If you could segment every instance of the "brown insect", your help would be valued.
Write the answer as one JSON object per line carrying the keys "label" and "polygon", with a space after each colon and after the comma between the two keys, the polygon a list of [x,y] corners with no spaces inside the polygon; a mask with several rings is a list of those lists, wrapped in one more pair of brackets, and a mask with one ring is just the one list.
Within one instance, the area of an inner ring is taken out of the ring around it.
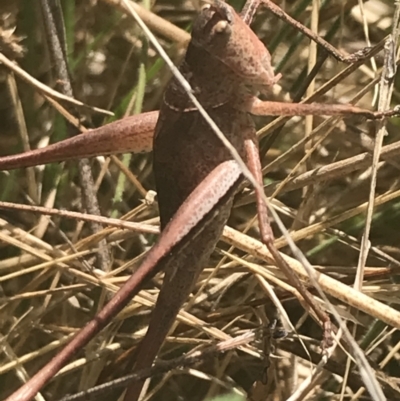
{"label": "brown insect", "polygon": [[[154,151],[154,172],[158,197],[162,234],[141,265],[100,313],[51,361],[28,382],[7,399],[11,401],[31,399],[50,378],[81,348],[113,318],[139,291],[144,282],[161,270],[165,270],[165,276],[147,333],[130,363],[136,371],[151,366],[182,305],[190,293],[199,275],[214,249],[229,216],[234,195],[243,179],[242,170],[232,155],[203,118],[177,79],[173,78],[165,92],[160,112],[146,113],[115,122],[86,134],[55,144],[41,150],[0,159],[0,168],[7,169],[80,157],[88,157],[103,153]],[[262,191],[262,174],[254,125],[250,115],[338,115],[357,114],[374,120],[396,115],[396,111],[374,112],[349,105],[307,104],[290,104],[260,100],[254,93],[266,93],[281,77],[274,74],[269,52],[248,26],[260,1],[248,1],[240,16],[225,2],[215,0],[203,8],[193,25],[192,36],[180,71],[189,83],[195,96],[244,161],[256,181],[257,206],[261,239],[275,259],[276,264],[299,292],[324,329],[325,346],[329,345],[331,328],[329,319],[287,264],[274,245],[272,231],[268,221],[267,208]],[[125,400],[137,400],[144,383],[135,382],[128,389]]]}

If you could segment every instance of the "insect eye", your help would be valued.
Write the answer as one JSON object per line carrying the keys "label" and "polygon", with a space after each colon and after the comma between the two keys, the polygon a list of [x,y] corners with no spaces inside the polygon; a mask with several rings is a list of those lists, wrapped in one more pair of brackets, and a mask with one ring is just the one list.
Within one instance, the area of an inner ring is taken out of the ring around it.
{"label": "insect eye", "polygon": [[215,26],[215,28],[214,28],[216,33],[223,33],[227,31],[228,27],[228,22],[224,20],[220,20]]}
{"label": "insect eye", "polygon": [[200,11],[203,12],[209,9],[211,6],[211,5],[207,3],[203,5],[202,4]]}

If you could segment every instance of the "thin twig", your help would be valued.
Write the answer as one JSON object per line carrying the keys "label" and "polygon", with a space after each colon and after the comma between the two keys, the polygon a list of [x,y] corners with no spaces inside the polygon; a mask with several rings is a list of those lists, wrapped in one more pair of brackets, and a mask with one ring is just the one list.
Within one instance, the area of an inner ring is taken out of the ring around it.
{"label": "thin twig", "polygon": [[[67,40],[61,36],[65,36],[65,30],[64,26],[57,26],[57,24],[62,24],[62,19],[54,17],[53,13],[56,10],[61,11],[57,0],[41,0],[41,7],[46,28],[50,51],[55,64],[56,76],[61,86],[61,92],[70,97],[74,97],[67,63],[65,46]],[[97,199],[90,164],[88,159],[81,159],[79,162],[79,173],[84,203],[87,210],[90,214],[101,215]],[[106,241],[102,239],[99,243],[98,261],[101,266],[102,270],[107,271],[111,268],[111,260]],[[95,233],[102,229],[96,222],[91,222],[91,231]],[[73,127],[69,127],[71,135],[76,135],[81,133]]]}
{"label": "thin twig", "polygon": [[15,74],[44,95],[45,95],[63,102],[66,102],[78,108],[80,108],[94,112],[103,114],[109,116],[114,116],[114,113],[110,112],[110,111],[88,105],[74,98],[61,93],[49,87],[36,79],[30,75],[24,70],[15,63],[8,59],[4,54],[0,53],[0,63],[1,63],[15,73]]}

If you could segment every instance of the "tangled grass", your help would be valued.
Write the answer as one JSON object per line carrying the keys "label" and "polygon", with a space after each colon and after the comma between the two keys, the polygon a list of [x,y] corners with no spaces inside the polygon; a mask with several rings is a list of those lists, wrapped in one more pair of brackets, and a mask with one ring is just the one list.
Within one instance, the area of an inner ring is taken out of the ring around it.
{"label": "tangled grass", "polygon": [[[400,399],[400,370],[398,305],[400,300],[397,275],[400,265],[399,119],[387,121],[380,162],[371,157],[382,133],[378,124],[355,116],[343,119],[322,117],[292,118],[279,125],[271,118],[257,118],[267,194],[298,247],[321,275],[318,282],[329,298],[319,301],[325,308],[334,307],[344,321],[366,358],[382,391],[389,400]],[[148,393],[156,400],[200,400],[233,391],[252,400],[286,400],[301,383],[308,385],[297,400],[380,399],[364,389],[367,369],[356,356],[354,343],[336,348],[321,371],[310,369],[322,361],[319,348],[322,332],[297,299],[281,273],[259,249],[255,206],[252,188],[244,188],[237,196],[227,229],[158,357],[167,361],[268,324],[273,312],[270,293],[273,289],[293,325],[286,339],[259,338],[236,349],[199,358],[196,363],[164,372],[153,379]],[[1,356],[0,371],[0,399],[10,394],[42,366],[112,297],[156,240],[156,235],[106,227],[94,234],[90,224],[57,216],[47,217],[26,210],[0,210]],[[90,106],[113,111],[114,117],[62,103],[87,128],[100,126],[114,119],[158,108],[171,73],[118,0],[64,1],[62,5],[74,97]],[[56,400],[127,374],[124,362],[143,336],[163,277],[160,273],[120,315],[44,388],[38,399]],[[0,69],[0,155],[12,154],[62,140],[70,135],[72,129],[56,107],[37,88],[4,65]],[[317,1],[285,1],[280,6],[305,25],[314,27],[334,45],[349,54],[366,46],[366,36],[373,46],[389,35],[395,22],[396,4],[388,0],[352,1],[331,0],[319,5]],[[154,189],[151,154],[113,158],[97,157],[90,160],[100,215],[157,225],[158,209],[150,191]],[[56,80],[39,2],[21,0],[17,2],[0,1],[0,52],[30,75],[50,87],[59,90],[63,83]],[[0,201],[83,212],[82,189],[78,179],[80,166],[76,161],[0,173]],[[252,27],[272,52],[274,64],[284,77],[272,97],[289,102],[302,88],[309,66],[324,55],[310,45],[310,41],[266,11],[260,10]],[[199,1],[157,0],[150,11],[171,24],[147,21],[174,62],[179,65]],[[376,107],[380,72],[388,58],[382,51],[337,83],[317,101],[351,103],[360,91],[366,91],[357,104],[368,109]],[[328,57],[318,70],[315,81],[307,90],[308,96],[341,72],[348,67]],[[291,258],[291,250],[274,223],[278,246],[308,285],[302,264]],[[358,288],[352,289],[364,266],[360,289],[365,296],[358,300]],[[395,78],[392,105],[399,103],[398,82]],[[119,391],[115,390],[97,398],[118,399]],[[369,218],[367,212],[369,198],[376,201]],[[230,1],[239,10],[242,0]],[[376,173],[376,191],[370,184]],[[369,242],[362,240],[367,228]]]}

